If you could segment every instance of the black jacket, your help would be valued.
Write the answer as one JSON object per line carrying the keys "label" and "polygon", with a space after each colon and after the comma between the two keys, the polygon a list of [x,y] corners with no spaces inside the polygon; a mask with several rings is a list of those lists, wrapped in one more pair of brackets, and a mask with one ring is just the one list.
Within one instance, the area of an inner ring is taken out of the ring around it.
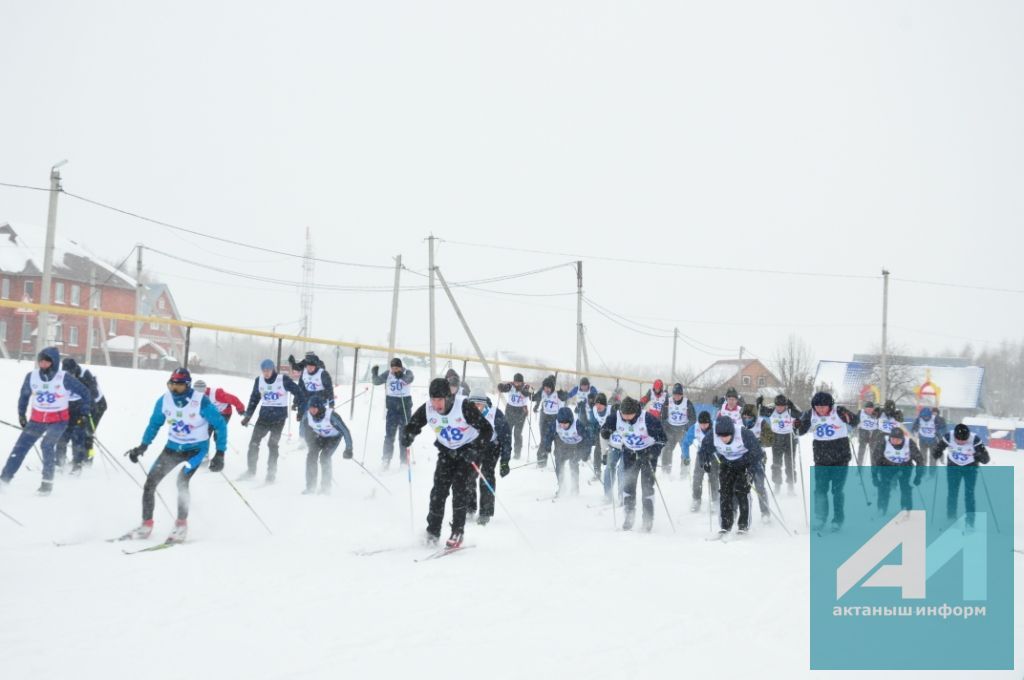
{"label": "black jacket", "polygon": [[[830,466],[841,466],[848,465],[852,458],[849,436],[833,440],[819,440],[815,439],[812,446],[815,465]],[[799,436],[806,433],[810,428],[811,416],[813,411],[813,407],[802,414],[800,418],[794,422],[794,433]],[[847,425],[849,430],[855,428],[859,422],[859,416],[842,406],[835,406],[836,411],[839,416]]]}
{"label": "black jacket", "polygon": [[734,435],[742,438],[743,445],[747,448],[747,452],[737,459],[732,461],[718,456],[714,443],[715,435],[711,430],[704,438],[698,451],[698,464],[703,465],[717,459],[720,465],[731,467],[737,467],[752,466],[763,471],[763,465],[766,455],[756,435],[745,427],[739,427]]}
{"label": "black jacket", "polygon": [[[971,433],[971,437],[973,438],[974,460],[970,465],[987,464],[990,462],[990,456],[980,437],[976,433]],[[948,432],[939,438],[932,455],[937,459],[942,458],[946,451],[953,437],[953,432]]]}
{"label": "black jacket", "polygon": [[[439,450],[458,456],[465,452],[467,459],[471,459],[478,454],[482,447],[489,443],[494,430],[491,425],[481,413],[467,398],[462,401],[462,414],[468,424],[477,430],[480,434],[476,440],[456,450],[451,449],[445,446],[439,441],[437,443]],[[407,424],[402,430],[400,445],[404,448],[408,448],[416,437],[427,424],[426,404],[423,404],[415,411]]]}

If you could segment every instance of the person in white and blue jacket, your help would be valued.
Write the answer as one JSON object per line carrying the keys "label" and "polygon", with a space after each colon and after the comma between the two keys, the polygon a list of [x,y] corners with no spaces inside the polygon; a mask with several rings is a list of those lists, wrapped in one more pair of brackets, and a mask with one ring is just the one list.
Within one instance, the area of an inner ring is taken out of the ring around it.
{"label": "person in white and blue jacket", "polygon": [[975,518],[975,488],[980,464],[990,464],[990,455],[980,437],[969,429],[966,424],[961,423],[954,426],[953,431],[943,434],[934,449],[932,456],[937,459],[946,458],[947,474],[947,518],[952,519],[956,518],[959,498],[959,489],[962,482],[964,489],[964,504],[966,515],[966,523],[968,530],[973,530]]}
{"label": "person in white and blue jacket", "polygon": [[330,494],[333,480],[332,469],[332,457],[343,437],[345,442],[343,458],[349,459],[353,457],[353,447],[351,435],[340,415],[329,406],[322,395],[313,395],[306,405],[306,438],[308,449],[306,464],[306,486],[303,494],[311,494],[317,491],[318,462],[320,471],[320,483],[319,494]]}
{"label": "person in white and blue jacket", "polygon": [[568,392],[566,398],[568,400],[578,397],[582,400],[589,398],[596,398],[598,393],[598,389],[590,384],[589,378],[583,376],[578,385],[572,387]]}
{"label": "person in white and blue jacket", "polygon": [[[581,420],[571,408],[562,406],[556,415],[554,429],[554,447],[555,469],[558,486],[556,497],[563,497],[567,495],[579,495],[579,461],[589,458],[590,441],[589,436],[589,424]],[[567,465],[571,474],[571,486],[566,482],[564,468]]]}
{"label": "person in white and blue jacket", "polygon": [[187,535],[187,521],[190,504],[190,481],[208,454],[212,427],[218,447],[209,467],[211,472],[221,472],[224,466],[224,455],[227,444],[227,425],[222,415],[208,397],[193,390],[190,372],[185,368],[178,368],[171,375],[167,384],[168,389],[156,402],[141,443],[124,454],[135,464],[153,442],[164,423],[169,427],[167,443],[149,470],[143,489],[142,506],[142,524],[122,539],[147,539],[152,532],[156,488],[166,475],[179,465],[184,464],[177,477],[177,518],[174,529],[167,539],[168,543],[184,542]]}
{"label": "person in white and blue jacket", "polygon": [[[412,409],[411,384],[414,380],[414,373],[404,366],[400,358],[391,359],[388,373],[384,375],[379,374],[379,366],[372,366],[372,385],[385,385],[386,395],[385,399],[386,411],[385,435],[383,446],[382,467],[386,470],[389,466],[393,456],[396,434],[410,420]],[[400,462],[403,466],[408,464],[406,448],[400,448]]]}
{"label": "person in white and blue jacket", "polygon": [[601,431],[601,438],[610,440],[615,434],[620,438],[623,452],[623,505],[625,513],[623,531],[632,530],[635,514],[637,481],[639,476],[641,484],[643,516],[642,531],[649,532],[653,529],[655,484],[655,472],[665,439],[660,419],[649,411],[641,412],[639,402],[631,397],[625,397],[619,405],[613,408]]}
{"label": "person in white and blue jacket", "polygon": [[912,424],[911,431],[918,436],[918,441],[922,454],[927,460],[927,465],[933,466],[937,464],[937,459],[932,455],[939,440],[946,432],[947,427],[944,419],[937,411],[929,407],[924,407]]}
{"label": "person in white and blue jacket", "polygon": [[715,422],[713,435],[704,437],[698,452],[698,460],[705,473],[711,473],[713,460],[718,460],[720,483],[720,534],[726,534],[732,530],[734,518],[733,500],[740,506],[737,527],[738,533],[746,533],[749,528],[749,505],[750,479],[752,475],[763,474],[763,463],[765,455],[757,437],[745,427],[737,427],[728,416],[719,416]]}
{"label": "person in white and blue jacket", "polygon": [[274,361],[268,358],[260,363],[261,375],[254,380],[253,388],[241,424],[247,428],[258,406],[260,411],[248,445],[247,460],[247,471],[238,479],[243,480],[252,479],[256,474],[260,446],[263,439],[269,435],[268,443],[269,453],[266,476],[266,483],[273,483],[276,479],[276,474],[280,439],[287,417],[288,392],[293,395],[298,406],[303,411],[304,392],[289,376],[279,373]]}
{"label": "person in white and blue jacket", "polygon": [[[69,424],[71,395],[76,395],[81,402],[79,414],[85,417],[82,425],[86,435],[91,435],[92,425],[88,417],[91,413],[92,397],[88,389],[75,377],[61,368],[59,351],[54,347],[47,347],[38,354],[36,368],[27,374],[22,384],[18,402],[19,423],[22,430],[0,474],[0,486],[10,483],[31,447],[41,438],[43,459],[42,482],[38,490],[39,495],[49,495],[52,490],[56,464],[56,444]],[[26,416],[30,403],[32,408],[31,417]]]}

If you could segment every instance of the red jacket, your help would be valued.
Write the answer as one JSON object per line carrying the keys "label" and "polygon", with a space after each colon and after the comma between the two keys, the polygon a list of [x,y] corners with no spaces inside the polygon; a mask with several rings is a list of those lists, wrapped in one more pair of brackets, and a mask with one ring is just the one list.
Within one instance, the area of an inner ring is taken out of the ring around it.
{"label": "red jacket", "polygon": [[224,417],[229,417],[233,406],[239,415],[243,414],[245,410],[245,406],[238,397],[225,391],[218,387],[211,396],[211,388],[207,387],[205,393],[221,413]]}

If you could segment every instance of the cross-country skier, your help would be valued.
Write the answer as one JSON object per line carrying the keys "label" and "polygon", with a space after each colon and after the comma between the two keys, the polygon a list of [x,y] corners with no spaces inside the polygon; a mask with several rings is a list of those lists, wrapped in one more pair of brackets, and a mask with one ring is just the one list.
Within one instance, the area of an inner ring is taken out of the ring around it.
{"label": "cross-country skier", "polygon": [[300,433],[304,433],[305,424],[303,418],[305,414],[304,407],[308,405],[310,398],[317,394],[323,396],[328,407],[333,408],[335,403],[333,381],[323,362],[314,352],[309,351],[301,362],[296,362],[293,355],[289,355],[288,360],[292,370],[301,373],[299,383],[303,391],[303,398],[293,406],[298,412],[296,418],[300,423]]}
{"label": "cross-country skier", "polygon": [[[388,374],[380,375],[378,366],[372,366],[372,384],[377,385],[385,385],[386,396],[385,400],[386,410],[385,436],[383,446],[382,467],[387,470],[393,457],[396,433],[408,422],[412,408],[411,385],[414,379],[414,373],[409,369],[404,367],[400,358],[391,358]],[[400,452],[400,464],[408,465],[406,449],[402,448]]]}
{"label": "cross-country skier", "polygon": [[[80,400],[80,416],[86,417],[82,424],[87,435],[91,435],[91,423],[87,418],[91,413],[92,397],[88,389],[76,378],[61,368],[59,351],[54,347],[46,347],[37,356],[36,368],[26,375],[21,387],[18,403],[18,417],[22,430],[0,474],[0,487],[11,482],[29,450],[40,438],[43,458],[42,481],[37,493],[45,496],[52,492],[56,463],[56,444],[67,427],[70,416],[70,394],[76,394]],[[32,409],[30,417],[25,416],[30,404]]]}
{"label": "cross-country skier", "polygon": [[[684,438],[690,425],[696,421],[695,407],[684,395],[684,389],[682,384],[677,382],[672,386],[671,395],[663,404],[660,417],[666,438],[666,443],[662,451],[662,469],[666,477],[671,475],[673,462],[672,458],[676,448]],[[685,475],[686,468],[689,464],[689,457],[684,457],[681,478]]]}
{"label": "cross-country skier", "polygon": [[539,424],[540,446],[538,453],[537,467],[541,468],[546,467],[548,456],[551,450],[554,436],[555,419],[559,410],[565,404],[566,392],[556,390],[555,377],[551,375],[543,379],[541,391],[534,394],[533,399],[535,403],[533,409],[534,413],[540,412]]}
{"label": "cross-country skier", "polygon": [[734,519],[733,502],[738,504],[737,532],[744,535],[749,529],[749,507],[748,496],[750,491],[749,475],[763,474],[755,469],[762,465],[765,455],[756,436],[748,429],[741,427],[737,428],[728,416],[719,416],[715,423],[714,432],[704,438],[698,451],[698,460],[705,473],[711,473],[713,459],[719,460],[720,491],[720,534],[728,534],[732,529]]}
{"label": "cross-country skier", "polygon": [[477,487],[479,487],[479,511],[476,522],[480,525],[487,525],[494,514],[495,498],[490,489],[496,490],[496,480],[495,471],[500,459],[500,475],[505,478],[510,472],[509,463],[511,456],[511,434],[506,417],[502,411],[494,407],[485,392],[475,390],[468,399],[491,424],[493,431],[491,438],[482,448],[479,466],[483,477],[481,480],[476,472],[470,477],[469,490],[470,497],[468,514],[473,514],[477,506]]}
{"label": "cross-country skier", "polygon": [[[555,469],[558,486],[556,497],[564,497],[568,495],[579,495],[579,461],[589,458],[588,426],[578,418],[571,408],[563,405],[556,414],[554,447]],[[571,476],[571,482],[566,481],[565,470],[567,465]]]}
{"label": "cross-country skier", "polygon": [[428,386],[428,401],[414,412],[410,421],[403,429],[400,441],[402,447],[408,448],[424,427],[428,427],[435,433],[438,452],[427,520],[426,543],[435,544],[439,540],[447,496],[452,493],[453,519],[451,525],[452,533],[446,544],[448,548],[458,548],[462,543],[468,506],[468,479],[475,473],[470,463],[479,461],[481,449],[491,438],[493,431],[491,424],[463,394],[452,394],[449,382],[443,378],[435,378]]}
{"label": "cross-country skier", "polygon": [[[710,469],[706,471],[698,459],[694,472],[692,484],[692,497],[691,512],[700,512],[704,477],[708,474],[711,494],[709,501],[713,507],[718,502],[720,482],[720,476],[719,463],[717,457],[712,457]],[[707,411],[702,411],[697,417],[697,422],[693,428],[693,440],[698,451],[709,434],[713,434],[711,414]]]}
{"label": "cross-country skier", "polygon": [[641,412],[639,403],[631,397],[626,397],[619,406],[613,407],[612,412],[601,431],[601,438],[610,439],[614,432],[621,436],[623,452],[624,495],[623,504],[625,515],[623,530],[632,530],[635,514],[637,478],[641,479],[643,519],[642,528],[647,533],[653,528],[655,471],[666,438],[659,419],[648,412]]}
{"label": "cross-country skier", "polygon": [[832,531],[839,531],[845,519],[844,492],[851,455],[849,436],[851,428],[857,427],[859,417],[842,406],[836,406],[832,395],[826,392],[818,392],[812,397],[811,408],[794,423],[794,433],[799,436],[809,431],[813,433],[813,455],[815,467],[814,504],[814,531],[821,531],[829,516],[829,492],[832,496]]}
{"label": "cross-country skier", "polygon": [[[602,482],[604,487],[606,500],[611,503],[611,484],[613,480],[609,480],[608,461],[608,454],[611,447],[610,443],[601,438],[600,431],[607,420],[611,411],[607,403],[607,396],[603,393],[599,393],[595,396],[593,406],[589,409],[588,422],[588,438],[592,444],[593,452],[595,459],[595,473]],[[614,464],[618,465],[621,460],[621,449]],[[604,466],[603,475],[600,466]],[[617,471],[612,470],[612,476]]]}
{"label": "cross-country skier", "polygon": [[[239,416],[243,416],[245,412],[245,404],[235,395],[226,391],[221,388],[209,388],[204,380],[200,379],[193,382],[192,389],[195,391],[206,396],[220,412],[226,424],[230,421],[233,411],[238,413]],[[211,435],[216,438],[216,433],[211,427]]]}
{"label": "cross-country skier", "polygon": [[881,409],[871,401],[866,401],[863,406],[861,411],[857,433],[858,442],[856,458],[858,466],[862,465],[865,451],[871,449],[878,427],[881,414]]}
{"label": "cross-country skier", "polygon": [[445,378],[449,384],[451,393],[455,394],[459,393],[467,398],[471,392],[469,386],[462,381],[458,373],[453,369],[449,368],[446,373]]}
{"label": "cross-country skier", "polygon": [[80,395],[73,393],[69,393],[69,424],[56,444],[57,466],[62,468],[66,461],[66,450],[69,443],[72,447],[72,468],[70,474],[75,475],[79,474],[84,464],[92,464],[93,433],[108,404],[99,388],[96,378],[87,370],[83,372],[81,367],[72,357],[65,357],[62,361],[61,367],[67,373],[75,377],[90,391],[91,412],[83,414]]}
{"label": "cross-country skier", "polygon": [[891,431],[893,427],[901,424],[901,420],[897,416],[897,410],[894,400],[887,400],[878,419],[877,430],[873,442],[884,440]]}
{"label": "cross-country skier", "polygon": [[582,377],[577,385],[572,387],[567,393],[566,400],[576,399],[583,400],[587,398],[596,398],[598,391],[596,387],[591,385],[588,377]]}
{"label": "cross-country skier", "polygon": [[166,423],[169,427],[167,443],[149,470],[143,489],[142,504],[142,524],[121,538],[126,539],[146,539],[152,532],[156,488],[162,479],[181,463],[185,464],[177,477],[178,511],[176,523],[166,542],[171,543],[183,542],[187,536],[187,521],[190,503],[190,480],[208,454],[211,425],[217,435],[218,447],[209,467],[211,472],[223,471],[224,455],[227,444],[227,428],[225,420],[207,396],[193,390],[190,372],[184,368],[178,368],[171,375],[167,383],[168,391],[157,400],[141,443],[125,453],[135,464],[152,443],[161,427]]}
{"label": "cross-country skier", "polygon": [[264,437],[268,437],[269,455],[266,474],[266,483],[273,483],[276,479],[276,475],[281,434],[287,418],[287,396],[290,391],[297,403],[302,403],[303,391],[290,377],[278,372],[275,362],[268,358],[260,363],[261,374],[255,378],[250,398],[241,423],[244,427],[248,426],[258,406],[260,410],[249,442],[247,456],[247,471],[238,479],[243,480],[251,479],[256,475],[260,444]]}
{"label": "cross-country skier", "polygon": [[947,517],[953,519],[957,517],[957,508],[959,497],[959,486],[963,484],[967,529],[973,531],[975,516],[975,489],[978,473],[978,465],[990,463],[990,456],[980,437],[970,431],[966,424],[960,423],[955,426],[952,431],[941,436],[932,455],[938,459],[946,455],[947,477]]}
{"label": "cross-country skier", "polygon": [[648,393],[642,396],[639,402],[641,409],[660,419],[662,415],[662,409],[668,398],[664,383],[662,379],[656,379]]}
{"label": "cross-country skier", "polygon": [[506,395],[506,407],[504,412],[512,432],[514,441],[513,458],[520,459],[523,443],[523,429],[527,420],[529,405],[533,393],[531,387],[525,383],[522,373],[515,373],[512,382],[499,383],[497,391]]}
{"label": "cross-country skier", "polygon": [[718,417],[724,416],[730,418],[736,427],[742,426],[741,405],[737,390],[733,387],[729,387],[726,392],[726,396],[715,417],[716,423]]}
{"label": "cross-country skier", "polygon": [[306,464],[306,484],[303,494],[307,495],[317,492],[318,463],[320,474],[319,494],[327,494],[331,492],[333,479],[332,470],[332,457],[343,437],[345,442],[343,458],[348,459],[353,457],[352,439],[349,430],[338,413],[328,405],[322,395],[314,394],[306,405],[306,422],[307,426],[305,436],[308,448]]}
{"label": "cross-country skier", "polygon": [[[761,415],[767,419],[772,435],[771,445],[772,451],[771,473],[773,486],[777,489],[781,489],[784,468],[787,488],[790,496],[795,495],[794,485],[795,479],[793,428],[794,420],[799,418],[801,414],[798,408],[784,394],[777,394],[774,400],[774,408],[761,406]],[[758,397],[759,403],[762,397]]]}
{"label": "cross-country skier", "polygon": [[932,455],[940,437],[945,434],[946,422],[938,412],[929,407],[924,407],[912,424],[912,432],[918,436],[920,448],[927,461],[926,465],[936,466],[937,459]]}
{"label": "cross-country skier", "polygon": [[[757,496],[760,511],[763,522],[768,523],[771,519],[771,512],[766,488],[765,469],[766,456],[762,447],[759,457],[765,460],[759,460],[758,464],[750,466],[751,479]],[[756,406],[752,404],[745,404],[742,408],[741,412],[742,428],[753,434],[759,445],[765,441],[770,441],[772,436],[767,421],[758,415]]]}
{"label": "cross-country skier", "polygon": [[878,490],[877,501],[879,511],[883,514],[887,512],[891,491],[894,481],[900,486],[900,501],[902,509],[909,512],[912,508],[911,470],[912,466],[917,466],[912,480],[914,486],[920,485],[925,463],[920,450],[915,442],[905,436],[902,428],[897,426],[893,428],[884,440],[876,442],[872,450],[872,481]]}

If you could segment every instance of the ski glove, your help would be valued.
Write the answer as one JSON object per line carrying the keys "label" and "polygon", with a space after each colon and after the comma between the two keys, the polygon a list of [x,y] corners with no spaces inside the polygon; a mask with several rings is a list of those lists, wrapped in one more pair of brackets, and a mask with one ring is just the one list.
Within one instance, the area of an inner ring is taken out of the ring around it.
{"label": "ski glove", "polygon": [[213,458],[210,463],[209,468],[211,472],[219,472],[223,470],[224,466],[224,451],[218,451]]}
{"label": "ski glove", "polygon": [[379,373],[379,366],[375,365],[371,368],[371,372],[374,377],[377,377]]}
{"label": "ski glove", "polygon": [[23,414],[19,414],[19,422],[20,426],[24,429],[27,425],[27,419],[25,415]]}
{"label": "ski glove", "polygon": [[350,448],[346,448],[343,453],[343,458],[345,459],[349,459],[353,458],[353,450]]}
{"label": "ski glove", "polygon": [[913,481],[914,486],[918,486],[922,483],[923,470],[919,465]]}
{"label": "ski glove", "polygon": [[413,442],[413,438],[407,434],[403,431],[399,438],[401,447],[404,448],[409,448]]}
{"label": "ski glove", "polygon": [[500,476],[503,477],[507,476],[510,472],[510,468],[508,462],[502,462],[500,466]]}
{"label": "ski glove", "polygon": [[241,425],[244,427],[248,427],[248,426],[250,422],[251,416],[247,415],[241,420]]}
{"label": "ski glove", "polygon": [[133,463],[137,463],[139,458],[145,453],[148,448],[148,445],[143,443],[138,446],[131,449],[125,454]]}
{"label": "ski glove", "polygon": [[707,461],[709,462],[704,462],[701,466],[705,473],[710,473],[712,468],[711,462]]}
{"label": "ski glove", "polygon": [[301,412],[297,412],[296,415],[296,421],[301,422],[303,415]]}
{"label": "ski glove", "polygon": [[756,405],[759,409],[763,406],[764,400],[763,396],[758,396],[756,400],[755,401]]}

